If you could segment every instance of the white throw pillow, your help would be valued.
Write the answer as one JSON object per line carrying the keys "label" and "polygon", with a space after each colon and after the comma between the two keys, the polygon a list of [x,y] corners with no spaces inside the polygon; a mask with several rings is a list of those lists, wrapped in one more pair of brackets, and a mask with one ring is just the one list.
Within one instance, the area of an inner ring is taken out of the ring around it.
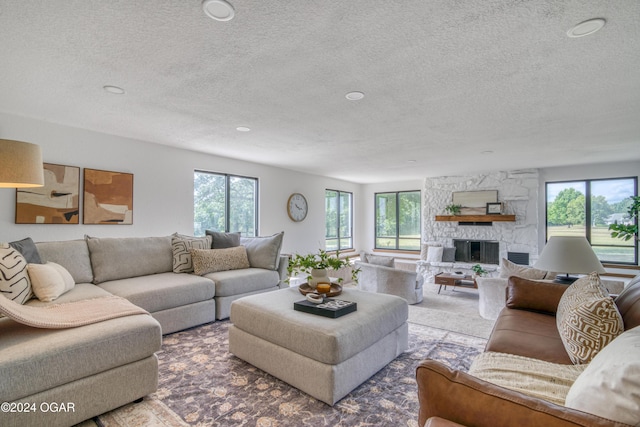
{"label": "white throw pillow", "polygon": [[616,338],[597,354],[571,387],[566,397],[565,406],[574,409],[586,412],[615,421],[637,426],[640,419],[640,326],[624,332]]}
{"label": "white throw pillow", "polygon": [[547,271],[541,270],[526,266],[516,264],[508,260],[503,258],[501,263],[500,278],[508,278],[512,276],[515,276],[531,280],[541,280],[545,279],[547,275]]}
{"label": "white throw pillow", "polygon": [[75,286],[75,282],[70,273],[65,268],[58,264],[51,262],[44,264],[28,264],[27,268],[31,283],[32,289],[36,297],[41,301],[50,302],[55,300],[61,295],[70,290]]}
{"label": "white throw pillow", "polygon": [[426,261],[429,262],[440,262],[442,261],[443,251],[443,247],[439,246],[441,247],[430,246],[427,253],[427,257]]}

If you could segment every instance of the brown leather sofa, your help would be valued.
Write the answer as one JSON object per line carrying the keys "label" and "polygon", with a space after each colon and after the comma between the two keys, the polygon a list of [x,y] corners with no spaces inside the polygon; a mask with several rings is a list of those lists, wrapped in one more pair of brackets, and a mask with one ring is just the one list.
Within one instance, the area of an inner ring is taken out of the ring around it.
{"label": "brown leather sofa", "polygon": [[[495,385],[472,376],[464,372],[453,370],[441,363],[431,360],[425,360],[418,367],[416,373],[419,403],[419,425],[433,427],[492,427],[513,426],[526,427],[607,426],[622,427],[627,425],[602,418],[595,415],[568,408]],[[556,326],[555,314],[560,298],[566,289],[565,285],[532,281],[511,276],[506,293],[506,307],[501,311],[485,349],[487,351],[515,354],[561,364],[571,364],[570,359],[564,348]],[[624,320],[625,331],[640,325],[640,281],[639,276],[614,300]]]}

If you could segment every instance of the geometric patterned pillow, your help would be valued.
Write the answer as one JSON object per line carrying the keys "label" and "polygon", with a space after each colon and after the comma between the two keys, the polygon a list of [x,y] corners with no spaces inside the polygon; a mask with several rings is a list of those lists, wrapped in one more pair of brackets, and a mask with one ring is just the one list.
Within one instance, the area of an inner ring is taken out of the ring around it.
{"label": "geometric patterned pillow", "polygon": [[33,296],[31,285],[27,270],[27,262],[21,253],[5,242],[0,245],[0,293],[4,296],[22,305]]}
{"label": "geometric patterned pillow", "polygon": [[250,265],[245,246],[236,246],[236,247],[217,249],[191,249],[191,253],[194,271],[195,275],[202,275],[215,272],[250,268]]}
{"label": "geometric patterned pillow", "polygon": [[193,273],[193,269],[192,258],[190,252],[191,249],[210,249],[212,244],[212,236],[207,236],[202,238],[179,235],[177,233],[172,236],[173,266],[173,273]]}
{"label": "geometric patterned pillow", "polygon": [[624,324],[616,305],[602,284],[596,272],[575,281],[565,292],[561,298],[556,314],[556,322],[558,330],[566,351],[574,364],[588,364],[598,352],[623,332]]}

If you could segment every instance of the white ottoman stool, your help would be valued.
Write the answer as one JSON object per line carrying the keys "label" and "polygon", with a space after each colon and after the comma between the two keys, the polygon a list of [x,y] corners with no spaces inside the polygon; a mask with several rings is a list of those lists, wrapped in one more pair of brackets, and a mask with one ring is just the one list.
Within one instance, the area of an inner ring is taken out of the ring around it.
{"label": "white ottoman stool", "polygon": [[232,303],[230,318],[233,324],[229,329],[229,352],[240,358],[316,398],[330,405],[334,404],[406,350],[408,346],[408,305],[406,300],[396,296],[346,289],[336,299],[357,302],[357,311],[335,319],[293,310],[293,303],[305,299],[296,287],[241,298]]}

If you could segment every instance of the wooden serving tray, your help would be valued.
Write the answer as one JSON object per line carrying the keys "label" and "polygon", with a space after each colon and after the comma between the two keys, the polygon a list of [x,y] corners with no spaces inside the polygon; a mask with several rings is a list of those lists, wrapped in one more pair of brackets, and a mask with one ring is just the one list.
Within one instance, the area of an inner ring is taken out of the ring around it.
{"label": "wooden serving tray", "polygon": [[[331,297],[336,296],[341,294],[342,290],[342,286],[337,284],[331,284],[330,292],[329,292],[324,296],[329,297]],[[308,285],[308,283],[302,283],[298,288],[300,292],[304,295],[305,295],[309,293],[314,293],[317,291]]]}

